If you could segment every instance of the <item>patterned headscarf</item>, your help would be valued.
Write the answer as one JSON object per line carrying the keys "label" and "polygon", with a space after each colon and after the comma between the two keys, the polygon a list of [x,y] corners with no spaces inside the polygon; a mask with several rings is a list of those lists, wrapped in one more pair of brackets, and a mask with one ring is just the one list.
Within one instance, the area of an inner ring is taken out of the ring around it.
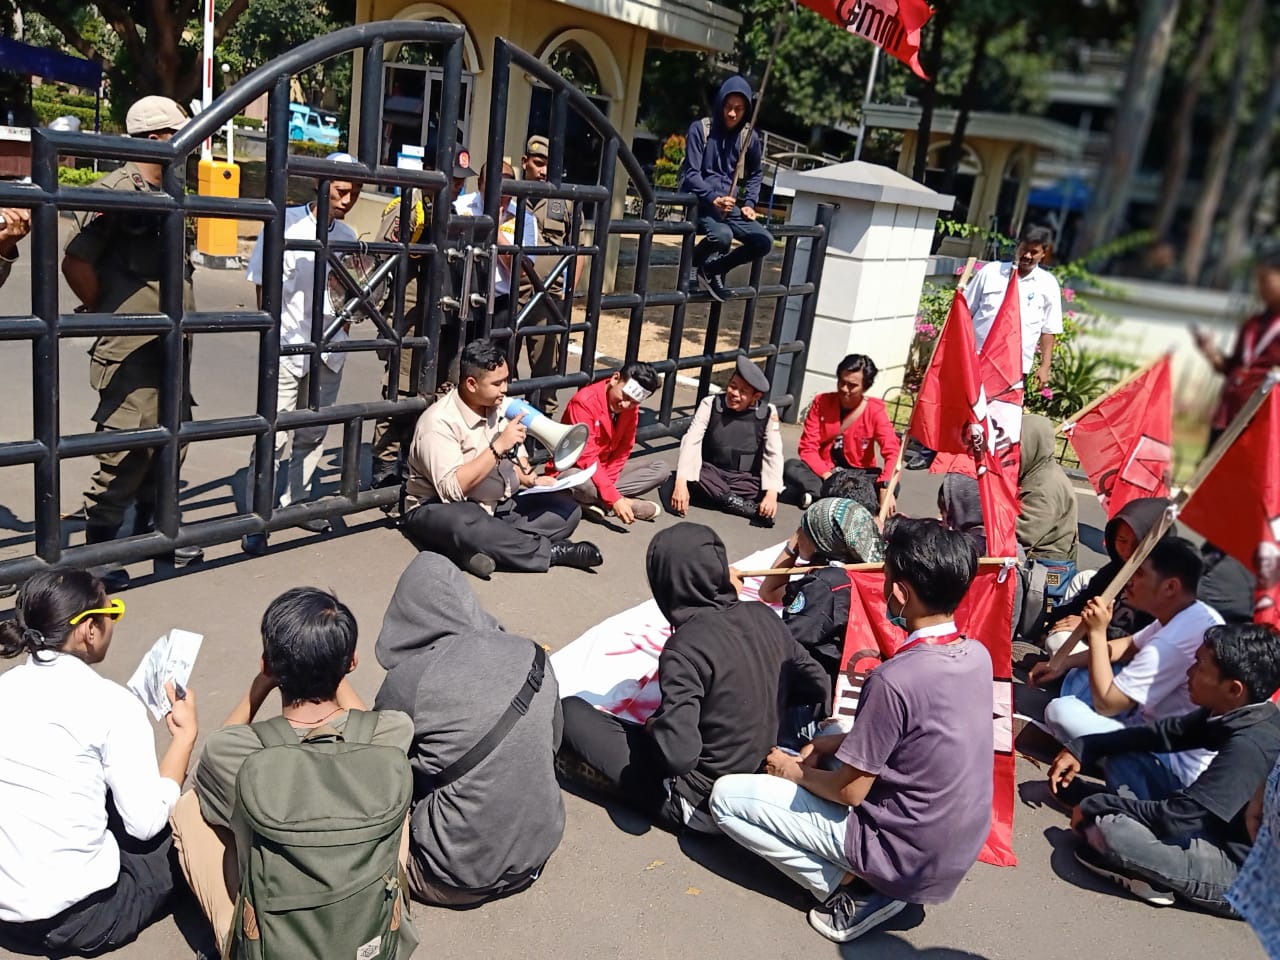
{"label": "patterned headscarf", "polygon": [[853,500],[840,498],[827,498],[815,502],[804,512],[801,523],[802,530],[813,542],[821,554],[830,559],[845,562],[881,562],[884,558],[884,547],[882,538],[869,511]]}

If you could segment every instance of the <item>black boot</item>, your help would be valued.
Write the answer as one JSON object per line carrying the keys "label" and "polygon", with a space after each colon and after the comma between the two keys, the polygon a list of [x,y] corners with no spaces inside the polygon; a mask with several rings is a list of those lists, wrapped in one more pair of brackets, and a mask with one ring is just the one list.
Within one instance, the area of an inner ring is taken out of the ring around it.
{"label": "black boot", "polygon": [[719,501],[719,505],[724,512],[752,519],[758,516],[758,503],[746,499],[735,494],[728,494]]}
{"label": "black boot", "polygon": [[[101,579],[107,592],[112,593],[128,588],[130,584],[130,575],[119,563],[108,563],[88,569],[91,574]],[[107,524],[87,523],[85,530],[86,544],[92,544],[109,542],[117,539],[118,527]]]}
{"label": "black boot", "polygon": [[585,570],[598,566],[603,563],[603,558],[598,548],[590,542],[557,541],[552,543],[550,566],[567,566]]}
{"label": "black boot", "polygon": [[[190,564],[202,561],[204,557],[203,549],[195,546],[177,547],[171,554],[161,555],[158,559],[169,562],[175,568],[184,568]],[[153,532],[154,505],[140,503],[135,505],[135,520],[133,530],[133,535],[138,535]]]}

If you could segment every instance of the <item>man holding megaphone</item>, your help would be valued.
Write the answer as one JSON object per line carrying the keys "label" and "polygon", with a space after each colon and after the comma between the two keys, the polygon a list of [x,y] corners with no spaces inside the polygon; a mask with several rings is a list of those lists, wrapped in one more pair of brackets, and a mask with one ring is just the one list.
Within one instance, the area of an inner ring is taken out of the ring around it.
{"label": "man holding megaphone", "polygon": [[[403,528],[418,548],[446,555],[463,570],[485,579],[497,569],[540,573],[557,564],[585,569],[600,565],[604,560],[595,544],[569,541],[582,516],[572,497],[559,491],[516,497],[522,489],[552,485],[552,479],[534,475],[522,448],[532,419],[516,408],[511,417],[502,416],[511,374],[504,350],[489,340],[475,340],[465,346],[460,360],[460,380],[457,390],[438,399],[418,420],[409,455],[409,477],[406,483]],[[563,436],[538,435],[566,457],[576,456],[583,438],[566,430]]]}

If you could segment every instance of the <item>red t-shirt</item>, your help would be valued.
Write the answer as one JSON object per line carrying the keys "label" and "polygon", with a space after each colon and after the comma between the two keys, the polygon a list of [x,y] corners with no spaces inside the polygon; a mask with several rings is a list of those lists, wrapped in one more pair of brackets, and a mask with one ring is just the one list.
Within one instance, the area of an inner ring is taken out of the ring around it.
{"label": "red t-shirt", "polygon": [[1225,378],[1219,402],[1212,420],[1212,427],[1219,430],[1226,428],[1261,384],[1270,368],[1280,365],[1280,313],[1267,314],[1263,313],[1252,317],[1241,327],[1233,350],[1226,363]]}
{"label": "red t-shirt", "polygon": [[[607,391],[610,380],[601,380],[578,391],[567,404],[562,417],[563,424],[582,423],[589,428],[589,439],[575,466],[583,470],[596,462],[597,467],[592,479],[604,504],[610,507],[622,497],[615,485],[634,445],[640,407],[633,406],[614,417],[608,406]],[[545,472],[552,477],[557,473],[553,464],[548,464]]]}
{"label": "red t-shirt", "polygon": [[821,477],[835,467],[832,448],[837,438],[842,438],[844,459],[851,467],[875,468],[877,464],[875,448],[878,444],[883,465],[880,481],[887,482],[899,449],[899,440],[888,417],[883,399],[866,398],[861,412],[842,430],[841,425],[845,415],[840,406],[838,392],[816,395],[806,418],[798,449],[799,458]]}

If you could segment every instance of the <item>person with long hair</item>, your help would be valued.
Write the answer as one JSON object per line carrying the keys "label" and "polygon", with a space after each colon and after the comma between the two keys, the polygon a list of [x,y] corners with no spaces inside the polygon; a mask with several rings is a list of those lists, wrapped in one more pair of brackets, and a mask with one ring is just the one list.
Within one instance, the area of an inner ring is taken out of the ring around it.
{"label": "person with long hair", "polygon": [[115,625],[125,613],[123,601],[110,599],[101,580],[81,569],[59,568],[36,574],[25,583],[16,601],[14,619],[0,623],[0,658],[27,657],[25,662],[0,675],[0,861],[0,938],[39,951],[91,954],[121,947],[159,916],[173,891],[176,873],[168,822],[187,772],[197,733],[195,695],[169,682],[165,687],[172,707],[165,720],[173,740],[157,764],[152,730],[143,703],[125,688],[99,675],[93,667],[108,655]]}

